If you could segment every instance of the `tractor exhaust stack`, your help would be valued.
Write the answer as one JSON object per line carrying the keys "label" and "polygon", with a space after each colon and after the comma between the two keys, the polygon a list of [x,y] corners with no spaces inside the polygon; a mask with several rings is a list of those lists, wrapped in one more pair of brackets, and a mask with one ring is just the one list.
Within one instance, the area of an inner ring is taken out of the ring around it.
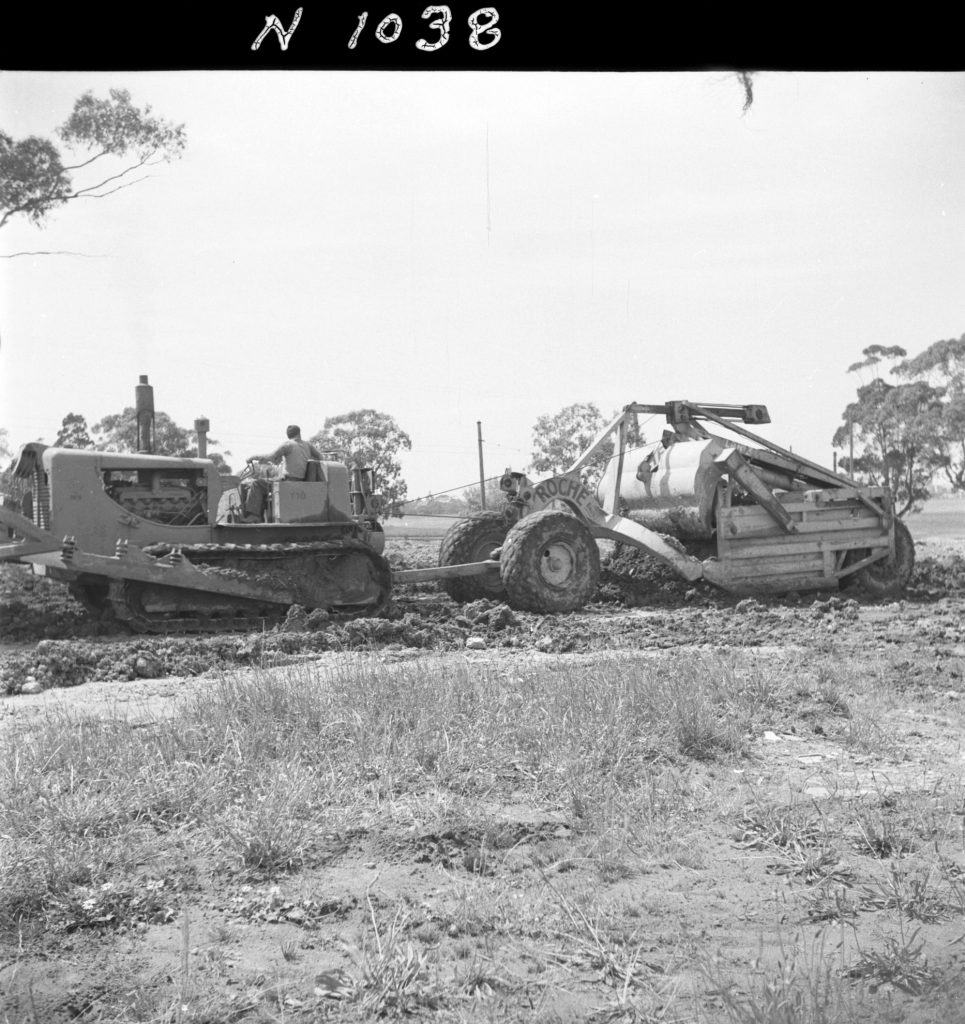
{"label": "tractor exhaust stack", "polygon": [[153,454],[155,447],[155,417],[153,388],[149,385],[147,375],[140,375],[135,396],[135,406],[137,430],[137,453]]}

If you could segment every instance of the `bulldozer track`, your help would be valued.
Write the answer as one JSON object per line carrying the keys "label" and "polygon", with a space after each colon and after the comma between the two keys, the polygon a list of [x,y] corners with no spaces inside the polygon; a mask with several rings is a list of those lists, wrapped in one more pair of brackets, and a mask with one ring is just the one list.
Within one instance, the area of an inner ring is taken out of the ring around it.
{"label": "bulldozer track", "polygon": [[[208,543],[178,547],[164,542],[146,546],[143,553],[159,558],[178,552],[205,574],[249,583],[257,597],[245,598],[125,580],[111,582],[109,590],[109,601],[115,617],[137,632],[159,634],[247,632],[272,628],[284,620],[291,605],[290,599],[278,592],[290,592],[290,575],[303,572],[311,560],[328,557],[334,565],[347,556],[363,556],[371,562],[379,591],[374,601],[361,605],[339,605],[327,610],[337,618],[345,619],[378,614],[389,600],[391,577],[387,561],[361,541],[344,539],[339,541],[325,541],[252,545]],[[144,608],[143,599],[146,593],[168,595],[174,604],[185,604],[185,613],[151,613]],[[272,591],[279,595],[272,601]]]}

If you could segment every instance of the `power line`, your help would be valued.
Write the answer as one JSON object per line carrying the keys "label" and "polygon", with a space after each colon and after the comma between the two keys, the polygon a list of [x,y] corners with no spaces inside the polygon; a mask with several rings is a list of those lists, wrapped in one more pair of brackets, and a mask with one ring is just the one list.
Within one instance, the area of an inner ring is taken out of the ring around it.
{"label": "power line", "polygon": [[[405,505],[434,498],[459,491],[478,489],[480,481],[476,480],[469,483],[460,485],[444,490],[433,491],[423,496],[392,503],[392,507],[396,508]],[[486,478],[485,483],[488,484],[502,479],[502,475]]]}

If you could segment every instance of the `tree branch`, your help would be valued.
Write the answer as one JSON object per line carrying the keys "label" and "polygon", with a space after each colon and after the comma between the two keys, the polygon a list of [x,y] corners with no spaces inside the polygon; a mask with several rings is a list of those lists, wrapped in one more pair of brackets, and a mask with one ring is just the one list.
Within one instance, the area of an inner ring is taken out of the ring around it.
{"label": "tree branch", "polygon": [[102,193],[87,192],[87,190],[80,192],[72,198],[102,198],[106,197],[132,185],[151,177],[151,175],[146,175],[142,177],[119,185],[114,188]]}
{"label": "tree branch", "polygon": [[67,165],[63,166],[63,171],[72,171],[80,169],[89,165],[98,159],[108,154],[109,150],[101,150],[89,159],[76,165]]}
{"label": "tree branch", "polygon": [[90,254],[61,250],[54,250],[50,251],[27,251],[8,254],[0,254],[0,258],[7,259],[11,259],[24,256],[51,255],[63,255],[76,256],[84,258],[107,258],[109,254]]}
{"label": "tree branch", "polygon": [[98,183],[79,189],[70,196],[71,199],[87,195],[103,187],[109,183],[120,179],[149,163],[148,158],[143,158],[136,163],[129,166],[119,173],[114,175],[109,176]]}
{"label": "tree branch", "polygon": [[[104,198],[123,188],[145,180],[150,174],[123,183],[117,187],[104,192],[97,192],[112,181],[118,181],[142,167],[149,166],[162,162],[160,159],[152,160],[148,157],[144,157],[117,174],[109,176],[97,183],[83,188],[59,198],[59,202],[64,204],[77,198]],[[56,197],[56,192],[49,192],[44,195],[35,197],[29,201],[5,211],[0,219],[0,229],[4,226],[11,217],[18,213],[27,213],[36,208],[49,205]]]}

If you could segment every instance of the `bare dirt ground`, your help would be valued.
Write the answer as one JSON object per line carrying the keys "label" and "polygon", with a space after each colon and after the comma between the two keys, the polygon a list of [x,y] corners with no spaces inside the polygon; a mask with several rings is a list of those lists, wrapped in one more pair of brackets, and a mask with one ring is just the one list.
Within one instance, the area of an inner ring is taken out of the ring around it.
{"label": "bare dirt ground", "polygon": [[[45,927],[8,936],[0,969],[0,1004],[8,1021],[183,1021],[369,1019],[384,1015],[447,1020],[824,1022],[890,1020],[940,1024],[965,1020],[965,839],[962,831],[965,700],[965,541],[920,535],[913,583],[901,601],[875,602],[850,594],[735,600],[706,585],[685,585],[651,562],[625,553],[610,562],[596,601],[576,615],[542,616],[513,612],[494,601],[459,607],[429,584],[399,591],[389,617],[309,628],[296,612],[283,629],[250,636],[142,638],[90,621],[61,589],[9,566],[1,570],[0,742],[14,758],[18,733],[67,713],[130,721],[150,732],[198,693],[252,673],[285,679],[303,672],[323,681],[349,664],[380,674],[413,673],[440,680],[468,670],[511,676],[543,665],[575,672],[605,656],[631,673],[701,657],[800,683],[783,706],[744,735],[740,756],[708,763],[677,760],[652,785],[679,812],[665,835],[658,820],[639,823],[648,840],[607,847],[615,826],[580,832],[591,810],[528,798],[530,768],[510,759],[488,775],[464,779],[458,798],[439,793],[436,823],[408,808],[404,785],[351,827],[332,831],[328,847],[300,872],[269,878],[196,865],[188,901],[166,894],[134,923],[118,930],[103,913],[112,891],[90,889],[87,916],[47,917]],[[865,995],[850,1009],[820,970],[831,949]],[[404,541],[388,552],[397,565],[428,564],[436,546]],[[916,838],[906,851],[886,849],[892,817]],[[396,980],[397,996],[376,1001],[373,963]],[[431,963],[451,966],[452,978],[429,977]],[[936,860],[915,862],[932,835]],[[736,971],[745,981],[731,991],[722,981]],[[843,693],[848,672],[865,682]],[[814,839],[818,829],[835,836],[833,844]],[[928,892],[944,894],[928,912]],[[206,986],[220,1001],[200,1000]]]}
{"label": "bare dirt ground", "polygon": [[[913,581],[902,601],[865,601],[860,593],[793,595],[775,600],[736,599],[703,582],[691,586],[654,561],[628,548],[605,559],[602,582],[595,601],[578,614],[546,616],[515,612],[493,601],[456,605],[432,583],[398,589],[390,613],[383,618],[324,623],[316,629],[297,608],[283,627],[262,634],[167,637],[134,636],[112,622],[93,621],[60,584],[30,574],[26,566],[0,565],[0,692],[13,694],[106,681],[127,683],[162,678],[165,693],[180,681],[235,666],[267,667],[332,652],[379,650],[387,653],[476,650],[533,650],[550,653],[648,649],[798,647],[813,651],[882,651],[898,647],[907,652],[910,675],[941,673],[942,659],[963,654],[962,603],[965,598],[965,542],[945,537],[920,539]],[[386,552],[394,564],[403,568],[435,563],[438,541],[399,541]],[[87,687],[70,697],[83,702],[97,690]],[[150,684],[135,689],[149,693]]]}

